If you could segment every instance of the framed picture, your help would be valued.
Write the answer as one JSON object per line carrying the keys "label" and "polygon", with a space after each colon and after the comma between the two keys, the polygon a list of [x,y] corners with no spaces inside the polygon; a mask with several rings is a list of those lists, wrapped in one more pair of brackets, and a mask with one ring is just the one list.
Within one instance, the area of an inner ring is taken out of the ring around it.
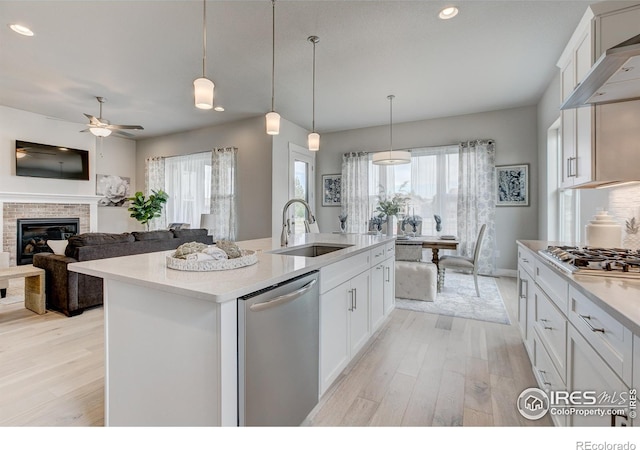
{"label": "framed picture", "polygon": [[496,166],[497,196],[496,206],[529,206],[529,164],[519,164],[517,165],[512,165]]}
{"label": "framed picture", "polygon": [[341,174],[329,174],[327,175],[322,175],[322,190],[323,188],[322,197],[322,206],[341,206]]}
{"label": "framed picture", "polygon": [[127,198],[131,196],[130,191],[130,178],[113,175],[108,175],[96,174],[96,195],[103,196],[98,201],[98,206],[111,207],[127,207]]}

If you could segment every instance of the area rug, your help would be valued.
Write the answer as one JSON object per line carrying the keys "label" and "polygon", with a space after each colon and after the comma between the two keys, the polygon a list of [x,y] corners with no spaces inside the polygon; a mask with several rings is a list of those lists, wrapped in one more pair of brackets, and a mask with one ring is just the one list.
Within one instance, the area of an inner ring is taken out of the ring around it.
{"label": "area rug", "polygon": [[481,296],[477,298],[472,275],[447,271],[445,279],[445,285],[433,302],[396,298],[396,308],[478,320],[506,324],[511,324],[496,282],[494,278],[479,276],[478,281]]}
{"label": "area rug", "polygon": [[20,302],[24,302],[24,279],[15,279],[9,280],[9,284],[5,298],[0,298],[0,305],[7,305]]}

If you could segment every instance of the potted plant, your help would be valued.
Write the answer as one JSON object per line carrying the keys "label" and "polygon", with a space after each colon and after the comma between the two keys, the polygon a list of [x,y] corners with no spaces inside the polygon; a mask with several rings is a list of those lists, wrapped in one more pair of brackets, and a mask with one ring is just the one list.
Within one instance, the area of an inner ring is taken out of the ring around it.
{"label": "potted plant", "polygon": [[167,202],[168,196],[163,190],[152,190],[152,194],[147,199],[142,192],[136,192],[134,196],[129,198],[130,206],[128,209],[131,213],[130,217],[134,218],[140,222],[141,224],[146,226],[147,232],[149,229],[149,221],[154,218],[160,217],[163,206]]}
{"label": "potted plant", "polygon": [[389,197],[389,196],[381,186],[378,198],[378,205],[376,209],[379,218],[386,218],[387,224],[387,235],[393,235],[393,217],[398,215],[400,212],[404,211],[411,197],[401,192],[407,183],[404,183],[398,192]]}

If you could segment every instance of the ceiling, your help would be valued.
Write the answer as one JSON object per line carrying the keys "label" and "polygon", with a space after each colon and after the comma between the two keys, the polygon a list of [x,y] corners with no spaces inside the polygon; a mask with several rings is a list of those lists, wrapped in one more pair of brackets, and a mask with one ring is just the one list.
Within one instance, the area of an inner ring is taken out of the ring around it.
{"label": "ceiling", "polygon": [[[312,45],[306,38],[312,34],[320,37],[316,50],[316,130],[321,133],[386,124],[390,121],[388,94],[394,94],[393,113],[394,123],[488,111],[536,104],[557,69],[555,63],[590,1],[454,1],[461,11],[456,18],[446,21],[437,19],[437,13],[448,1],[276,1],[276,52],[275,109],[285,118],[309,130],[312,118]],[[106,98],[102,116],[116,124],[141,124],[146,130],[134,132],[140,139],[263,115],[271,108],[271,1],[207,1],[207,76],[216,83],[215,103],[225,107],[225,113],[194,108],[192,80],[202,75],[203,1],[47,1],[0,1],[0,83],[0,104],[77,123],[79,131],[87,121],[83,113],[99,116],[98,95]],[[36,34],[30,38],[12,32],[7,25],[18,22],[31,28]]]}

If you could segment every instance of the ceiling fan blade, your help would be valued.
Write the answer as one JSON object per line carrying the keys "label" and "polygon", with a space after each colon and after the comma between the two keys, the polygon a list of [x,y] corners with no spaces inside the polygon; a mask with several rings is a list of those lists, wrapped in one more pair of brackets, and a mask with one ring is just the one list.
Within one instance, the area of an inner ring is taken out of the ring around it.
{"label": "ceiling fan blade", "polygon": [[143,126],[137,125],[117,125],[113,124],[115,125],[109,125],[105,128],[113,129],[111,130],[127,129],[140,130],[144,130]]}
{"label": "ceiling fan blade", "polygon": [[118,130],[113,130],[112,134],[115,135],[131,138],[136,137],[134,134]]}
{"label": "ceiling fan blade", "polygon": [[85,128],[85,129],[79,131],[82,132],[87,132],[91,130],[89,128]]}
{"label": "ceiling fan blade", "polygon": [[89,119],[90,123],[90,125],[96,125],[96,126],[104,124],[99,120],[99,119],[92,115],[84,113],[85,116]]}

